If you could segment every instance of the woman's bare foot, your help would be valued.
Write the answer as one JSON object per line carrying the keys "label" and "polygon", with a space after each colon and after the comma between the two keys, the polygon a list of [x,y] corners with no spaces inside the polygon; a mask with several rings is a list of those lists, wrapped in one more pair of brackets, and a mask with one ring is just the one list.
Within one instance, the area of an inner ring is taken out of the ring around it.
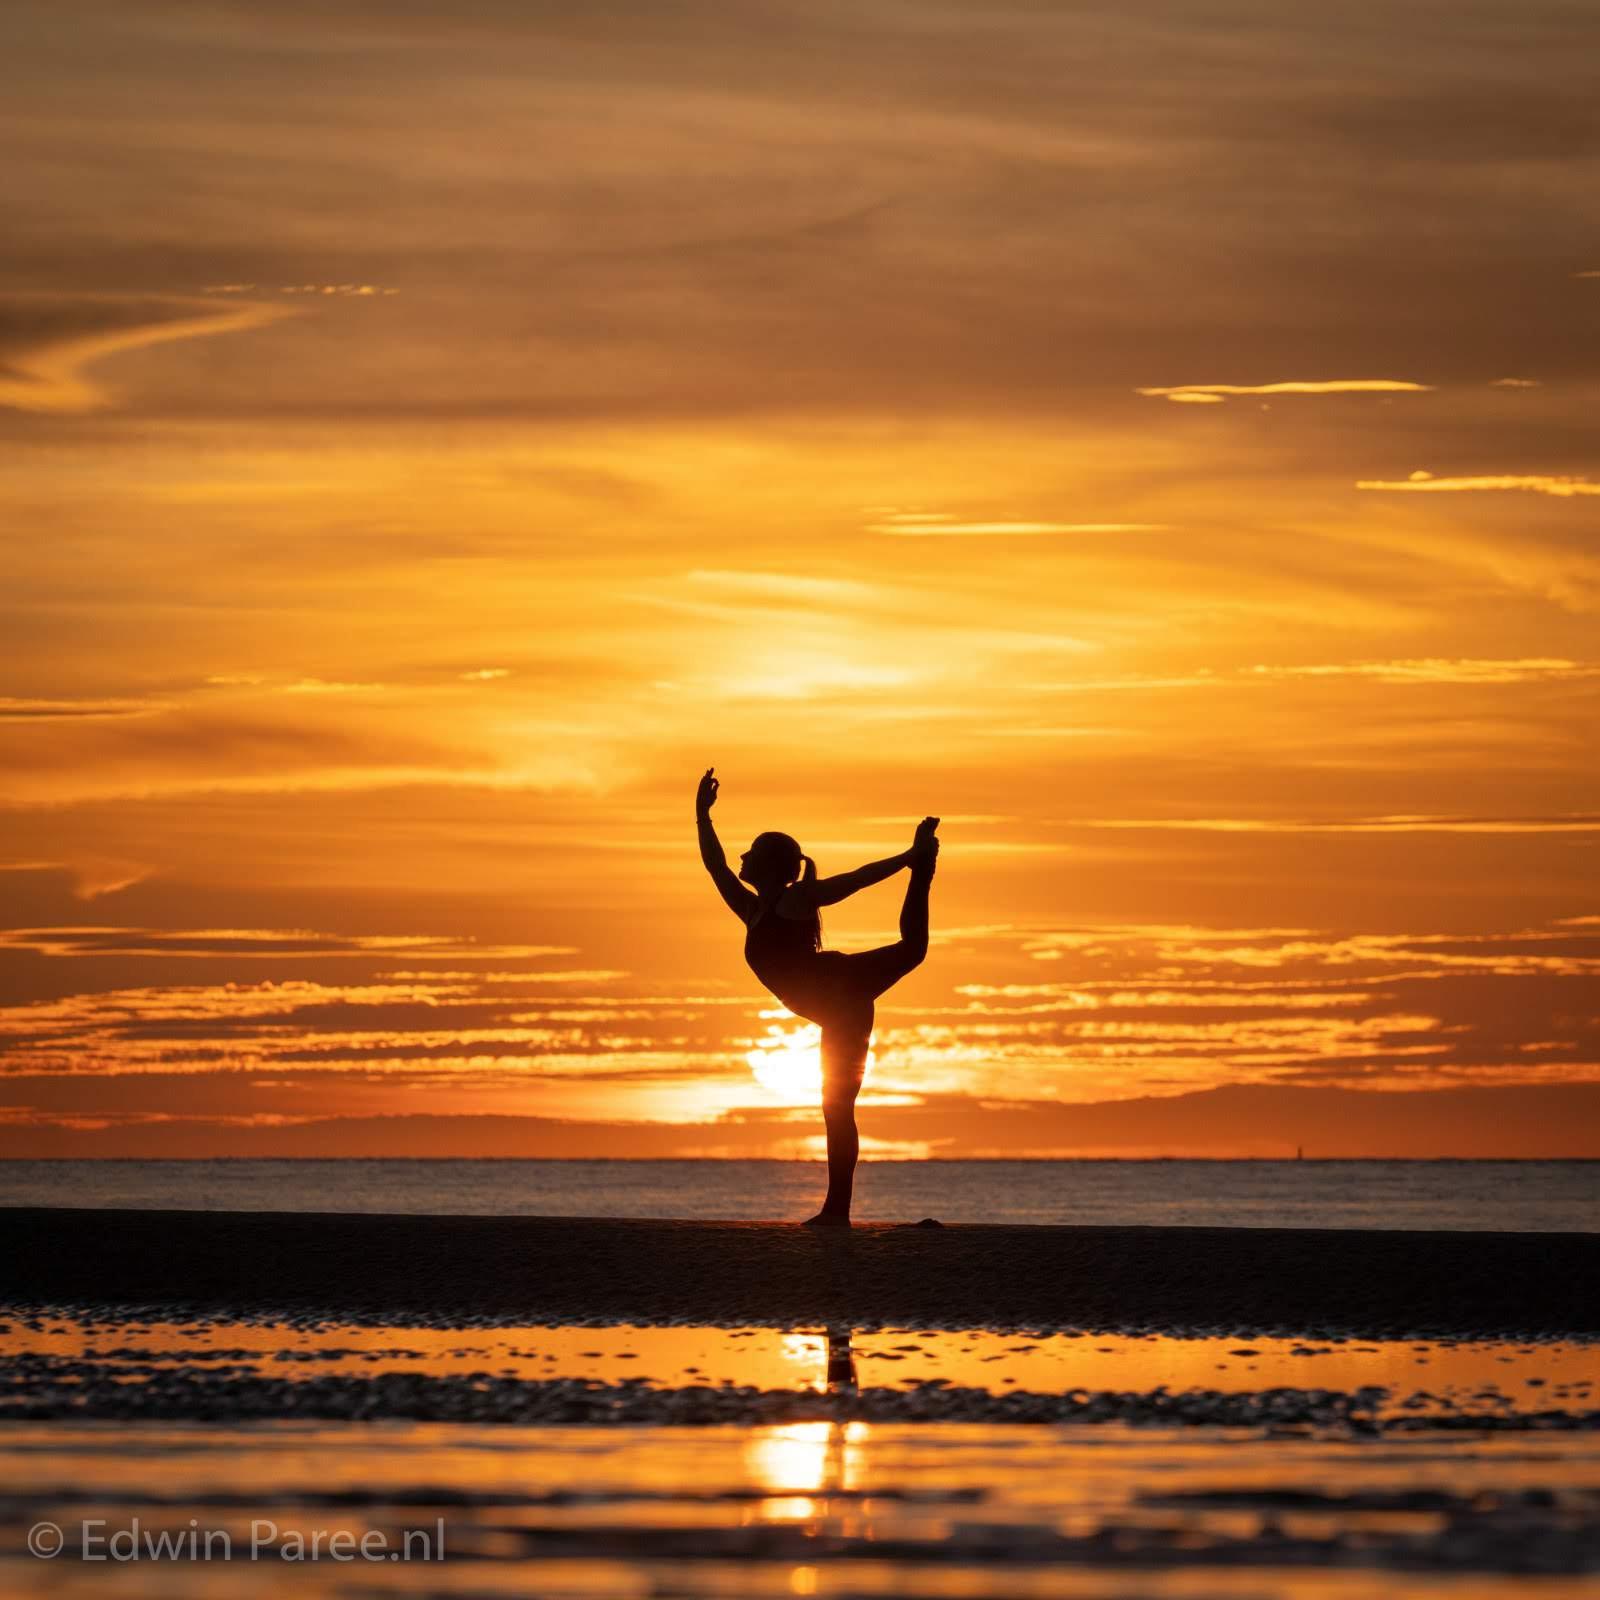
{"label": "woman's bare foot", "polygon": [[935,831],[941,819],[930,816],[923,819],[916,828],[913,843],[908,853],[911,864],[914,868],[920,866],[932,868],[937,857],[940,843]]}
{"label": "woman's bare foot", "polygon": [[805,1221],[802,1226],[814,1227],[821,1226],[840,1226],[847,1227],[851,1226],[851,1219],[847,1214],[833,1213],[825,1211],[819,1211],[819,1213]]}

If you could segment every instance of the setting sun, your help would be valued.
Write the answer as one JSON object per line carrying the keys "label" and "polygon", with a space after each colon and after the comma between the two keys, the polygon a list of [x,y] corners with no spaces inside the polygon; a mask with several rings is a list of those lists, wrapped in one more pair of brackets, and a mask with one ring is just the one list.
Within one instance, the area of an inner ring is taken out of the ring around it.
{"label": "setting sun", "polygon": [[787,1106],[815,1106],[820,1098],[822,1079],[819,1049],[820,1029],[814,1025],[791,1022],[770,1022],[766,1033],[745,1055],[752,1072],[761,1086],[780,1103]]}

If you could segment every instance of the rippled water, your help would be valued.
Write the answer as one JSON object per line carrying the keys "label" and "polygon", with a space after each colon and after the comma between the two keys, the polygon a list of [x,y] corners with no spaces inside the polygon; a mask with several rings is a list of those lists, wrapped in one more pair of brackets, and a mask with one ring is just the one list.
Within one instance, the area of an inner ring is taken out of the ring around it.
{"label": "rippled water", "polygon": [[[626,1597],[908,1596],[939,1600],[1045,1597],[1200,1600],[1363,1600],[1427,1594],[1457,1600],[1572,1600],[1592,1593],[1600,1502],[1600,1448],[1594,1435],[1485,1437],[1466,1444],[1422,1434],[1365,1441],[1117,1428],[870,1424],[818,1421],[749,1428],[543,1429],[342,1425],[15,1427],[0,1462],[0,1577],[9,1593],[28,1596],[371,1595]],[[148,1551],[162,1534],[182,1541],[179,1558],[85,1561],[122,1533],[124,1550]],[[28,1555],[25,1540],[40,1525],[58,1530],[62,1550],[47,1560]],[[369,1551],[367,1557],[330,1558],[335,1534]]]}
{"label": "rippled water", "polygon": [[[1544,1231],[1588,1231],[1600,1226],[1600,1162],[1214,1161],[1031,1161],[868,1162],[858,1180],[856,1214],[863,1219],[987,1222]],[[756,1161],[231,1161],[0,1162],[0,1205],[347,1211],[769,1220],[808,1215],[819,1199],[822,1172],[816,1163]]]}

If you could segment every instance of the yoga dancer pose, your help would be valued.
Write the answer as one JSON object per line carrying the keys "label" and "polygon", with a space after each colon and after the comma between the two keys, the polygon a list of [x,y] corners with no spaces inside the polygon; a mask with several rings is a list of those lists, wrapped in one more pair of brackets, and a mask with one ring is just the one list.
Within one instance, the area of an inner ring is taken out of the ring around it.
{"label": "yoga dancer pose", "polygon": [[[762,832],[742,856],[737,876],[731,871],[709,815],[720,783],[709,768],[697,787],[696,811],[701,857],[726,905],[746,924],[745,957],[752,970],[787,1009],[822,1028],[823,1108],[827,1137],[828,1189],[822,1209],[807,1225],[848,1225],[859,1142],[854,1116],[875,1017],[875,1000],[926,958],[929,936],[929,892],[939,847],[936,816],[923,819],[908,850],[849,872],[818,879],[814,863],[791,836],[780,832]],[[862,952],[847,953],[822,949],[819,910],[885,878],[909,866],[910,880],[901,912],[899,942]]]}

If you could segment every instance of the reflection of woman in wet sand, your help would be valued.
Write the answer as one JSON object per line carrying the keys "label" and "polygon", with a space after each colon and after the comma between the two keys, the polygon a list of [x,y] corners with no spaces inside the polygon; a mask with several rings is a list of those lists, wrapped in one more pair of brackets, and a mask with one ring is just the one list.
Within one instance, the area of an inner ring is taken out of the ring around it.
{"label": "reflection of woman in wet sand", "polygon": [[[939,847],[934,816],[918,825],[912,846],[901,854],[820,880],[814,864],[790,835],[777,832],[760,833],[742,857],[738,875],[731,871],[709,815],[719,787],[713,769],[707,769],[697,789],[696,812],[702,859],[725,902],[746,925],[745,956],[753,971],[782,1004],[797,1015],[820,1026],[829,1178],[826,1200],[810,1225],[848,1225],[859,1142],[854,1116],[875,1017],[874,1000],[923,961],[929,938],[929,892]],[[900,917],[900,940],[868,951],[847,953],[822,949],[819,910],[891,875],[909,866],[910,879]]]}

